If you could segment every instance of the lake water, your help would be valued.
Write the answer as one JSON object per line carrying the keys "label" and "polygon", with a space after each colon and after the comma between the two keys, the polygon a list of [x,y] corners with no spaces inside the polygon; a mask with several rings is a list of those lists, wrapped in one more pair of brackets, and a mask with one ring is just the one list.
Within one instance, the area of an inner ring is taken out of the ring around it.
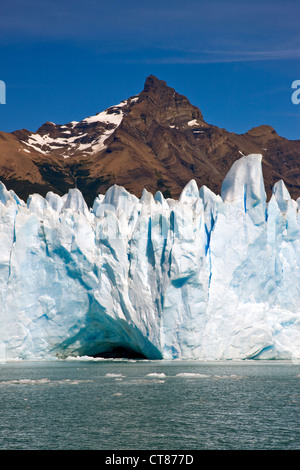
{"label": "lake water", "polygon": [[142,450],[269,450],[273,449],[288,450],[300,448],[299,425],[300,410],[299,395],[300,365],[286,362],[234,362],[214,363],[153,361],[89,360],[5,363],[0,364],[0,449],[83,450],[113,449]]}

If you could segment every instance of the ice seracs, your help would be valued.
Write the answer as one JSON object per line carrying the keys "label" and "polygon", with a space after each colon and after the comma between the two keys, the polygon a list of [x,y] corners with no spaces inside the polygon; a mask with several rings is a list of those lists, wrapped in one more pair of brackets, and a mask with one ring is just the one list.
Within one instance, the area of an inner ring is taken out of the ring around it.
{"label": "ice seracs", "polygon": [[199,188],[193,179],[183,189],[179,200],[167,199],[158,191],[154,196],[145,189],[139,199],[118,185],[111,186],[104,195],[99,194],[90,210],[76,187],[63,196],[48,192],[45,198],[36,194],[29,197],[26,204],[0,182],[0,346],[7,359],[42,359],[113,354],[118,350],[148,358],[215,360],[234,359],[300,359],[300,239],[298,203],[291,198],[282,180],[275,183],[270,201],[266,201],[261,164],[261,155],[242,156],[232,167],[224,180],[220,196],[205,186]]}
{"label": "ice seracs", "polygon": [[179,202],[190,202],[191,200],[190,198],[198,199],[199,197],[199,190],[197,184],[195,180],[191,180],[184,188],[179,198]]}
{"label": "ice seracs", "polygon": [[221,196],[224,202],[231,203],[249,213],[250,216],[255,224],[265,223],[266,196],[261,165],[262,155],[258,154],[253,154],[251,155],[242,157],[234,163],[223,181],[221,192]]}

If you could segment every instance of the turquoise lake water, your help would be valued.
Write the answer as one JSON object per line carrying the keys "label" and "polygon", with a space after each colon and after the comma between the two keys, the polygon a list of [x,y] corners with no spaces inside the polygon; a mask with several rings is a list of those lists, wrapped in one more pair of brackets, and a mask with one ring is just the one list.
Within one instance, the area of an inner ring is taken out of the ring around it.
{"label": "turquoise lake water", "polygon": [[0,449],[53,450],[98,450],[102,449],[167,450],[292,450],[300,448],[299,424],[300,420],[299,382],[300,378],[300,365],[281,361],[261,362],[257,361],[213,363],[193,362],[98,360],[72,360],[68,361],[0,363]]}

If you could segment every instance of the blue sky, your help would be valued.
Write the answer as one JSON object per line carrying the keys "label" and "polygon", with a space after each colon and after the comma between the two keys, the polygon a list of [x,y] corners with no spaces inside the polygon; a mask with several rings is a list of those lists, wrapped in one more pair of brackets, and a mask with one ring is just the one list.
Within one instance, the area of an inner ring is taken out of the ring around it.
{"label": "blue sky", "polygon": [[300,0],[273,1],[213,0],[209,1],[183,0],[124,1],[84,0],[61,1],[53,0],[9,0],[0,6],[0,79],[6,82],[6,105],[0,105],[0,130],[9,132],[23,127],[35,132],[46,120],[62,124],[94,114],[141,91],[146,77],[152,73],[165,81],[201,109],[206,121],[233,132],[242,133],[257,125],[270,124],[282,136],[291,139],[300,139],[300,106],[292,103],[292,81],[300,79]]}

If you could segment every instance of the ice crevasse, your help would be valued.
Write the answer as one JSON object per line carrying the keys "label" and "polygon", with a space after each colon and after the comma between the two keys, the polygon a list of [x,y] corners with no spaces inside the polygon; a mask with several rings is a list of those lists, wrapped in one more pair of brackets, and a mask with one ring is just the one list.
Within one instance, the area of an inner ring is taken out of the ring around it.
{"label": "ice crevasse", "polygon": [[75,188],[62,197],[49,191],[45,198],[37,194],[30,195],[26,203],[0,182],[0,348],[6,360],[63,358],[71,356],[113,355],[117,349],[151,359],[187,359],[210,360],[239,359],[300,359],[300,200],[292,200],[282,180],[274,184],[272,196],[267,203],[260,154],[241,157],[234,163],[223,182],[221,195],[217,195],[204,186],[199,189],[194,179],[186,185],[178,200],[165,199],[159,191],[154,196],[145,189],[140,199],[115,184],[96,198],[92,208],[88,208],[80,191]]}

